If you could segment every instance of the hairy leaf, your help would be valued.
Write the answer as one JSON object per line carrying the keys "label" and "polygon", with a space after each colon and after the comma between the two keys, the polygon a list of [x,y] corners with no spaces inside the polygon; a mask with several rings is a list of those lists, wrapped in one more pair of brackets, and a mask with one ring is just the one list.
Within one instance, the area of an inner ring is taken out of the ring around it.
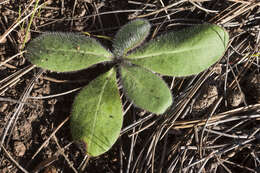
{"label": "hairy leaf", "polygon": [[168,107],[172,104],[172,98],[171,93],[168,87],[165,82],[156,75],[149,71],[141,67],[135,66],[123,65],[120,70],[121,74],[121,79],[124,91],[125,91],[127,96],[132,100],[135,105],[141,108],[157,114],[161,114],[165,112]]}
{"label": "hairy leaf", "polygon": [[123,56],[124,55],[130,50],[140,45],[145,39],[148,35],[151,27],[149,22],[146,20],[141,19],[137,19],[137,20],[132,21],[122,27],[118,32],[115,37],[113,44],[114,51],[115,55],[119,56]]}
{"label": "hairy leaf", "polygon": [[105,152],[110,149],[120,135],[120,130],[122,126],[123,117],[122,112],[122,107],[118,89],[116,81],[116,74],[113,69],[108,72],[100,76],[93,81],[92,81],[85,87],[82,90],[75,99],[72,110],[71,123],[71,129],[74,140],[83,141],[86,145],[86,149],[87,153],[91,156],[97,156]]}
{"label": "hairy leaf", "polygon": [[187,28],[180,31],[168,33],[153,40],[127,57],[133,63],[142,66],[155,72],[160,73],[164,75],[179,76],[184,76],[196,74],[208,68],[222,57],[224,53],[228,43],[229,37],[227,32],[222,28],[216,25],[208,24],[204,24],[191,27]]}
{"label": "hairy leaf", "polygon": [[60,33],[50,33],[44,34],[33,40],[28,44],[27,49],[27,58],[34,64],[45,69],[61,72],[74,71],[84,69],[89,67],[95,64],[106,61],[110,61],[112,57],[112,54],[98,43],[97,41],[91,38],[87,37],[83,35],[71,33]]}

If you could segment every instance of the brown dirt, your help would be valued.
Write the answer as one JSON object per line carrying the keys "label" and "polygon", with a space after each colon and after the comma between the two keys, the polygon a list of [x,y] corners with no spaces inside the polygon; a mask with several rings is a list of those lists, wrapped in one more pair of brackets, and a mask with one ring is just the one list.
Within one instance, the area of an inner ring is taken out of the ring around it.
{"label": "brown dirt", "polygon": [[[150,20],[153,25],[152,31],[159,30],[158,34],[181,28],[185,25],[201,23],[205,21],[213,23],[223,24],[230,34],[233,40],[226,54],[214,69],[210,69],[207,74],[211,74],[204,81],[199,79],[202,75],[174,79],[173,92],[175,103],[165,115],[159,116],[151,116],[147,113],[137,108],[131,107],[125,116],[122,135],[110,151],[99,157],[89,159],[83,172],[95,173],[114,172],[158,172],[185,172],[184,168],[195,162],[208,157],[209,162],[202,162],[191,167],[195,173],[201,168],[203,172],[226,172],[230,170],[234,172],[258,172],[260,165],[259,161],[260,153],[259,117],[252,117],[259,114],[260,102],[259,56],[248,57],[245,53],[254,54],[259,53],[259,16],[260,4],[253,6],[257,2],[245,1],[235,2],[231,0],[224,3],[201,1],[187,2],[172,6],[154,14],[149,13],[175,3],[175,1],[137,1],[99,0],[59,1],[51,0],[37,12],[26,40],[26,29],[30,21],[30,17],[13,29],[12,25],[23,19],[27,14],[33,10],[34,3],[29,7],[30,1],[23,0],[18,2],[8,1],[0,1],[0,37],[12,27],[12,31],[0,43],[0,143],[5,136],[0,153],[0,173],[21,173],[24,169],[29,172],[52,173],[60,173],[81,172],[79,168],[85,157],[85,153],[79,145],[72,141],[68,118],[70,114],[71,105],[77,92],[72,93],[52,98],[40,99],[27,98],[21,102],[27,88],[32,85],[31,82],[40,70],[35,68],[19,76],[24,71],[30,66],[29,62],[21,55],[5,63],[2,63],[22,50],[22,44],[29,41],[44,32],[56,31],[71,32],[88,32],[94,37],[98,35],[113,36],[120,26],[137,16],[151,14],[145,18]],[[52,72],[45,72],[34,82],[29,97],[41,97],[65,92],[83,86],[104,70],[104,64],[90,69],[71,74],[59,74]],[[203,131],[204,123],[211,116],[216,119],[214,126],[207,126],[208,131]],[[104,44],[111,48],[111,42],[104,39],[98,39]],[[126,131],[134,122],[143,120],[136,127]],[[235,12],[243,8],[247,10],[236,17]],[[133,132],[145,128],[136,136],[130,137]],[[173,78],[165,77],[166,81],[171,84]],[[192,120],[206,120],[200,123],[193,123]],[[24,13],[19,20],[19,9]],[[223,119],[216,117],[224,114],[227,116]],[[11,128],[4,135],[9,123]],[[44,145],[37,155],[33,157],[43,144]],[[247,138],[237,138],[237,136],[251,136]],[[213,152],[218,150],[217,154],[213,156]],[[207,11],[206,8],[218,12]],[[219,122],[226,119],[226,123]],[[232,117],[238,120],[231,121]],[[216,134],[211,131],[223,133]],[[122,98],[124,104],[126,99]],[[224,133],[232,136],[225,136]],[[59,127],[58,132],[54,132]],[[246,59],[240,62],[242,58]]]}

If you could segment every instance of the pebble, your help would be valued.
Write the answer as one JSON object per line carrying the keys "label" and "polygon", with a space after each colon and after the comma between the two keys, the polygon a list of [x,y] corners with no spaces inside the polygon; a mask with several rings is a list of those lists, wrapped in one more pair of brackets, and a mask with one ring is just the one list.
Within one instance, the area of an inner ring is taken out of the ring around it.
{"label": "pebble", "polygon": [[25,145],[21,142],[19,141],[15,141],[14,144],[14,154],[19,157],[21,157],[25,154],[26,150],[26,149]]}

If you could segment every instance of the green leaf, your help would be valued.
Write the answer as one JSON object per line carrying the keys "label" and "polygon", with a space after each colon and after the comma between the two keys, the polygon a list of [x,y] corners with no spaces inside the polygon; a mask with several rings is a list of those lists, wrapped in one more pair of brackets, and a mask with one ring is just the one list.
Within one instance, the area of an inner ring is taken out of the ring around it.
{"label": "green leaf", "polygon": [[165,112],[168,107],[172,104],[172,97],[171,92],[165,82],[156,75],[149,71],[141,67],[128,65],[124,64],[126,65],[122,65],[120,70],[121,74],[121,80],[123,87],[124,91],[125,91],[127,96],[131,99],[136,106],[157,114],[161,114]]}
{"label": "green leaf", "polygon": [[150,23],[146,20],[140,19],[136,19],[123,26],[117,33],[114,40],[113,45],[114,51],[113,51],[115,55],[119,56],[119,57],[124,55],[130,50],[140,45],[145,39],[148,35],[151,27]]}
{"label": "green leaf", "polygon": [[91,38],[87,37],[83,35],[71,33],[61,33],[55,32],[57,33],[50,33],[44,34],[33,40],[28,44],[27,49],[27,58],[34,64],[45,69],[61,72],[74,71],[84,69],[89,67],[95,64],[106,61],[110,61],[112,57],[112,54],[98,43],[97,41]]}
{"label": "green leaf", "polygon": [[165,75],[176,76],[184,76],[196,74],[208,68],[219,60],[223,55],[226,49],[228,43],[229,37],[227,32],[222,28],[216,25],[208,24],[205,24],[187,28],[180,31],[168,33],[153,40],[144,46],[125,58],[129,58],[131,63],[139,65],[158,73]]}
{"label": "green leaf", "polygon": [[102,154],[110,149],[117,139],[119,137],[123,119],[122,111],[122,107],[116,80],[116,74],[113,68],[112,70],[100,76],[91,82],[85,87],[82,90],[77,96],[74,102],[72,110],[71,121],[71,128],[73,139],[79,141],[83,141],[86,145],[86,149],[87,153],[91,156],[97,156]]}

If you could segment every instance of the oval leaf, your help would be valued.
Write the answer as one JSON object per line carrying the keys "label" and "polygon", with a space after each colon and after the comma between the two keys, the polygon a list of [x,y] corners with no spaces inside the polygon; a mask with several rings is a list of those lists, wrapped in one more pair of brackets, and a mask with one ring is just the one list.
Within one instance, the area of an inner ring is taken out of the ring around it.
{"label": "oval leaf", "polygon": [[113,45],[114,51],[113,51],[115,55],[119,56],[123,56],[124,55],[130,50],[140,45],[145,39],[148,35],[151,27],[150,23],[146,20],[140,19],[136,19],[123,26],[117,33],[114,40]]}
{"label": "oval leaf", "polygon": [[125,91],[127,96],[131,99],[136,106],[157,114],[161,114],[165,112],[168,107],[172,104],[172,97],[171,92],[165,82],[156,75],[149,71],[141,67],[135,66],[123,65],[120,70],[121,74],[121,80],[123,87],[124,91]]}
{"label": "oval leaf", "polygon": [[42,35],[35,39],[30,42],[27,47],[27,57],[29,61],[36,65],[45,69],[61,72],[74,71],[84,69],[89,67],[92,65],[102,62],[111,60],[112,54],[98,43],[97,41],[91,38],[87,37],[83,35],[71,33],[48,33]]}
{"label": "oval leaf", "polygon": [[119,137],[123,119],[121,102],[118,89],[117,88],[116,78],[116,74],[113,69],[108,72],[100,76],[91,82],[85,87],[82,90],[77,96],[74,102],[72,110],[71,121],[71,128],[73,139],[79,141],[83,141],[86,145],[86,149],[87,153],[91,156],[97,156],[102,154],[110,149],[117,139]]}
{"label": "oval leaf", "polygon": [[153,40],[127,57],[133,63],[147,68],[155,72],[160,73],[164,75],[179,76],[184,76],[196,74],[208,68],[220,59],[223,55],[226,49],[228,43],[229,37],[227,32],[222,28],[216,25],[206,24],[205,24],[187,28],[180,31],[168,33]]}

